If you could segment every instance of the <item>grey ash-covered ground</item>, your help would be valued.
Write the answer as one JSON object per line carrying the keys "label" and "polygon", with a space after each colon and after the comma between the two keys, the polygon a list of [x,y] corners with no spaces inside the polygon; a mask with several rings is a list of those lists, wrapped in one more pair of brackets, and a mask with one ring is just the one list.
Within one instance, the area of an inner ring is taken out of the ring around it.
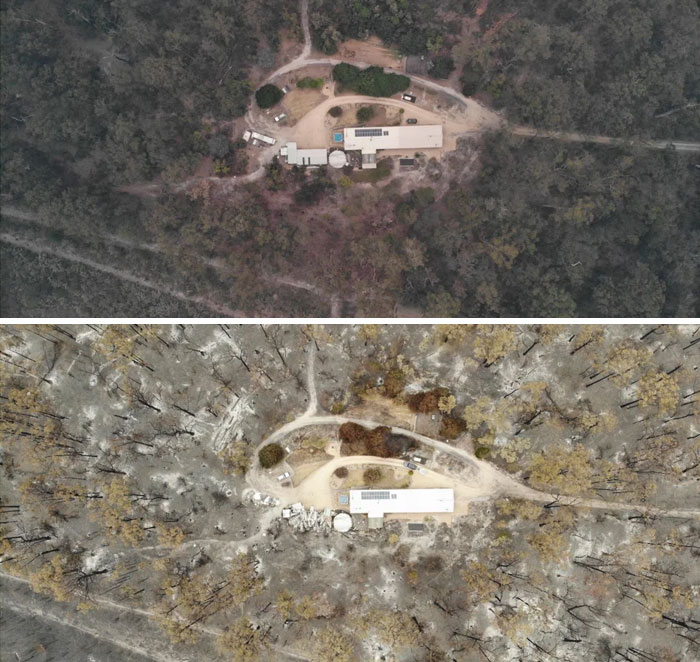
{"label": "grey ash-covered ground", "polygon": [[[689,326],[301,326],[287,325],[157,326],[4,326],[0,332],[1,432],[0,660],[198,660],[429,661],[524,660],[679,661],[700,658],[698,542],[700,442],[698,358],[700,330]],[[369,531],[359,516],[350,534],[298,533],[281,516],[281,503],[305,493],[316,469],[333,460],[339,429],[327,416],[367,421],[425,435],[437,444],[420,448],[429,469],[453,480],[483,482],[479,498],[459,503],[452,522],[415,518],[426,525],[423,535],[409,535],[405,519],[387,519],[383,530]],[[290,451],[279,466],[262,470],[256,454],[270,434],[297,421],[299,427],[275,439]],[[467,467],[476,455],[525,495],[536,490],[548,498],[521,500]],[[292,480],[277,483],[281,467],[292,468]]]}

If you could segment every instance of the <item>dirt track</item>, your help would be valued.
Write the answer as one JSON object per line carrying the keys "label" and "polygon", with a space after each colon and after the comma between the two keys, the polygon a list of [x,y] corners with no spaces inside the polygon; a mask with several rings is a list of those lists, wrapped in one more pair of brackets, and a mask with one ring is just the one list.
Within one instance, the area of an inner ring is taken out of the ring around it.
{"label": "dirt track", "polygon": [[[144,620],[141,628],[114,626],[120,619],[110,616],[100,628],[85,624],[89,616],[72,611],[66,613],[65,605],[40,599],[32,592],[26,579],[0,572],[0,578],[11,587],[7,590],[2,586],[3,608],[75,629],[85,634],[156,662],[194,662],[201,659],[200,655],[192,656],[182,652],[182,647],[165,642],[162,632],[155,629],[152,633],[148,631],[154,624],[158,616],[156,612],[133,607],[110,600],[93,596],[92,601],[93,605],[107,611],[115,611],[132,614]],[[272,645],[269,648],[280,656],[275,659],[312,660],[305,655]],[[194,623],[191,629],[215,637],[221,634],[221,630]],[[36,606],[39,600],[47,606]],[[13,600],[7,599],[11,591]]]}
{"label": "dirt track", "polygon": [[174,288],[157,283],[122,269],[115,268],[78,255],[70,251],[17,237],[7,232],[0,234],[0,242],[11,244],[37,254],[48,254],[66,260],[82,264],[96,270],[106,273],[122,280],[137,284],[143,287],[154,290],[180,300],[198,304],[209,308],[212,312],[229,317],[246,317],[242,311],[232,309],[227,306],[215,303],[201,296],[192,296]]}

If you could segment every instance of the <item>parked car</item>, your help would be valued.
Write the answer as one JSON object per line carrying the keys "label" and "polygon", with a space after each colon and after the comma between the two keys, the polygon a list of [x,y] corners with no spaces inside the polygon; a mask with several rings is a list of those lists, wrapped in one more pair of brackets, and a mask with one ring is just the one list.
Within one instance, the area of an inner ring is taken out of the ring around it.
{"label": "parked car", "polygon": [[281,482],[282,481],[287,479],[291,477],[291,473],[288,471],[285,472],[278,476],[277,480]]}
{"label": "parked car", "polygon": [[274,121],[277,122],[279,122],[287,117],[287,115],[286,113],[282,113],[274,117]]}
{"label": "parked car", "polygon": [[412,461],[416,463],[425,464],[427,459],[420,456],[413,456],[411,459]]}
{"label": "parked car", "polygon": [[416,470],[418,469],[417,465],[409,461],[406,461],[402,464],[404,464],[404,466],[411,470]]}
{"label": "parked car", "polygon": [[401,96],[402,100],[408,101],[414,103],[416,102],[417,98],[417,97],[411,94],[407,93],[406,93]]}
{"label": "parked car", "polygon": [[283,93],[283,94],[287,94],[290,90],[290,88],[286,85],[281,88]]}
{"label": "parked car", "polygon": [[417,124],[417,122],[418,120],[414,118],[408,118],[406,121],[407,124]]}

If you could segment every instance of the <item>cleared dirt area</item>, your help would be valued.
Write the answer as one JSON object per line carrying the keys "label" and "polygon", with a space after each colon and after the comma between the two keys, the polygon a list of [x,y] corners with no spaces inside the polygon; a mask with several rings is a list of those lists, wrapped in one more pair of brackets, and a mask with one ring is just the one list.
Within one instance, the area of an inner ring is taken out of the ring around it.
{"label": "cleared dirt area", "polygon": [[[404,118],[416,118],[419,124],[443,124],[443,149],[424,150],[427,155],[438,157],[447,152],[453,151],[456,147],[457,138],[467,132],[497,126],[500,121],[498,117],[475,103],[466,110],[454,107],[448,109],[430,110],[419,105],[393,98],[376,99],[373,104],[398,109],[404,109]],[[367,104],[367,99],[357,94],[337,97],[330,97],[322,102],[286,131],[287,139],[294,140],[302,147],[332,147],[332,129],[339,126],[352,126],[356,123],[354,115],[358,106]],[[345,113],[336,120],[328,115],[328,110],[335,105],[343,106]],[[383,154],[395,156],[405,154],[407,150],[386,150]]]}
{"label": "cleared dirt area", "polygon": [[291,125],[296,122],[327,98],[320,90],[294,88],[284,97],[282,105],[289,117],[286,121]]}
{"label": "cleared dirt area", "polygon": [[[368,103],[364,104],[358,104],[346,112],[346,121],[345,126],[348,126],[348,122],[353,122],[357,125],[366,126],[391,126],[400,124],[402,116],[399,109],[389,107],[382,104]],[[358,122],[356,116],[358,110],[363,107],[371,107],[373,111],[373,116],[367,122]]]}
{"label": "cleared dirt area", "polygon": [[[381,466],[385,475],[379,486],[405,487],[406,481],[410,478],[410,488],[453,488],[455,492],[455,508],[454,515],[467,514],[470,501],[488,498],[495,491],[496,485],[492,477],[481,474],[474,477],[473,484],[466,484],[462,481],[424,468],[410,476],[403,466],[403,460],[388,459],[366,456],[336,457],[308,475],[305,480],[286,496],[286,501],[291,502],[298,500],[307,506],[311,505],[318,509],[338,507],[338,492],[352,487],[365,485],[361,475],[367,466]],[[343,482],[341,488],[337,478],[332,476],[333,472],[342,465],[349,469],[349,475]]]}
{"label": "cleared dirt area", "polygon": [[415,419],[415,415],[407,406],[399,404],[395,400],[378,395],[368,395],[363,398],[362,404],[358,406],[350,408],[346,413],[347,417],[364,418],[386,421],[388,425],[413,429]]}
{"label": "cleared dirt area", "polygon": [[348,40],[340,44],[338,48],[338,56],[344,60],[351,63],[354,61],[375,65],[397,69],[404,69],[405,58],[393,50],[384,45],[379,38],[373,36],[364,41],[354,39]]}
{"label": "cleared dirt area", "polygon": [[371,485],[374,489],[393,489],[406,488],[411,486],[411,477],[405,468],[398,466],[383,466],[379,467],[377,462],[371,462],[353,465],[345,465],[349,472],[347,477],[343,479],[339,479],[334,476],[332,485],[334,489],[341,491],[369,486],[364,477],[365,470],[371,467],[378,467],[381,472],[381,476],[379,480]]}
{"label": "cleared dirt area", "polygon": [[323,466],[328,461],[333,457],[324,454],[324,459],[314,462],[302,465],[297,469],[292,477],[292,482],[294,486],[298,486],[303,481],[312,473]]}

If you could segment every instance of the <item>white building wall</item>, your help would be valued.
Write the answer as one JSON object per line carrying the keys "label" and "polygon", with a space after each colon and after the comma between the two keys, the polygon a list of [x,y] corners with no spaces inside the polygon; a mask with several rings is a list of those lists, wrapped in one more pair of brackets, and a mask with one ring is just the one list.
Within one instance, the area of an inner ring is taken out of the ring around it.
{"label": "white building wall", "polygon": [[[443,130],[442,125],[423,125],[407,126],[380,127],[354,127],[344,129],[344,150],[359,150],[365,152],[389,149],[425,149],[442,147],[443,141]],[[355,135],[358,130],[363,133],[367,133],[374,129],[377,134],[380,130],[382,135]]]}
{"label": "white building wall", "polygon": [[454,512],[454,491],[450,488],[436,488],[432,489],[350,490],[350,512],[354,514],[367,514],[373,517],[381,517],[385,513],[449,513]]}
{"label": "white building wall", "polygon": [[318,148],[314,149],[299,149],[294,141],[286,144],[286,146],[281,148],[280,154],[285,157],[289,165],[314,166],[326,165],[328,162],[328,155],[327,150]]}

